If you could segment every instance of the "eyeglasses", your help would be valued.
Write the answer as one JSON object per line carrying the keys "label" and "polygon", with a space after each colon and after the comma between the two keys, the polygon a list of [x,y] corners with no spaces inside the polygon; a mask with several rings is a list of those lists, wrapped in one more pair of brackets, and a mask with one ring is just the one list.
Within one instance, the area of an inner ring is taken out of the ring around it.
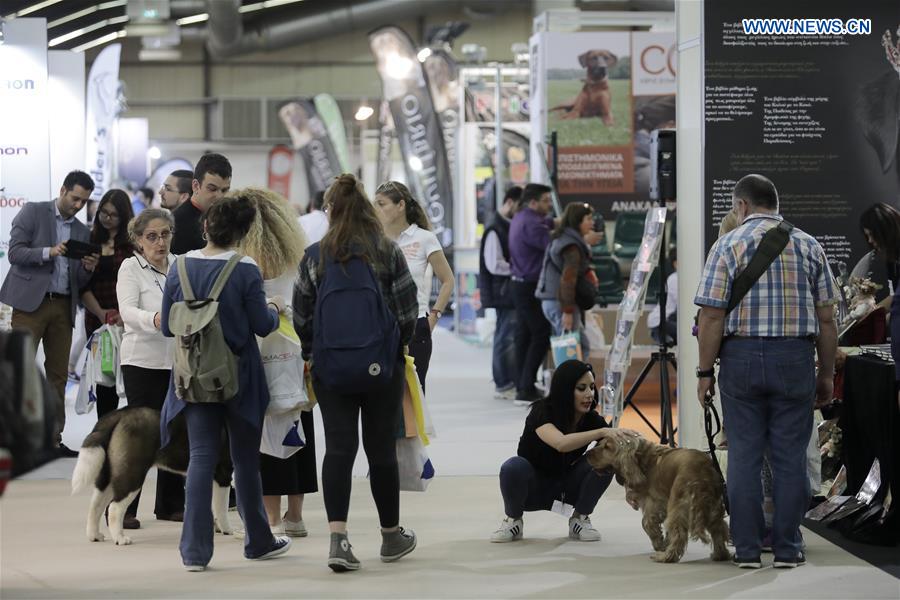
{"label": "eyeglasses", "polygon": [[111,213],[104,210],[99,210],[98,213],[100,218],[111,220],[117,220],[120,218],[118,213]]}
{"label": "eyeglasses", "polygon": [[165,231],[159,234],[154,232],[148,233],[143,236],[145,240],[149,242],[150,244],[154,244],[161,240],[166,242],[170,239],[172,235],[172,231]]}

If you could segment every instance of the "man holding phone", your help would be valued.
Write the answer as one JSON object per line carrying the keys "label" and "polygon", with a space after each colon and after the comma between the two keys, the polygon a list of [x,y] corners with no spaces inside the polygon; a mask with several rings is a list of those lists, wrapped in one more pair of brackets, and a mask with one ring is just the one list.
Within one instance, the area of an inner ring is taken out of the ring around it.
{"label": "man holding phone", "polygon": [[[99,259],[99,253],[85,254],[83,250],[90,237],[89,229],[74,217],[88,201],[94,186],[91,176],[81,171],[72,171],[66,177],[56,200],[26,203],[12,221],[8,255],[10,269],[0,289],[0,301],[13,307],[12,328],[30,331],[37,343],[43,341],[45,356],[45,369],[49,382],[58,395],[56,408],[57,438],[61,457],[78,455],[61,444],[65,420],[65,390],[72,333],[80,291],[88,282]],[[68,240],[75,240],[81,252],[73,252],[78,258],[69,255]]]}

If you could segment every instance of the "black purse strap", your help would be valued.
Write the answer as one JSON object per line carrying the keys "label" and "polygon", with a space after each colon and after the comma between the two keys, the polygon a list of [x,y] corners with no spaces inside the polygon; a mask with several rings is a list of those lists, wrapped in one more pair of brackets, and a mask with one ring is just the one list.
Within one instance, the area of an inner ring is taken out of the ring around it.
{"label": "black purse strap", "polygon": [[793,225],[783,220],[777,226],[771,229],[763,236],[757,249],[746,267],[735,279],[732,285],[732,290],[729,302],[726,309],[726,314],[730,313],[741,301],[788,244]]}

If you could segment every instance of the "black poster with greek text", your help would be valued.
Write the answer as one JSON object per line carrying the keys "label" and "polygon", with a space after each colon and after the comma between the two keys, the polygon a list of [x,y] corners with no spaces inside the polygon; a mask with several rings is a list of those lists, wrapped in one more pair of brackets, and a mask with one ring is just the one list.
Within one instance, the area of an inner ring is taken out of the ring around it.
{"label": "black poster with greek text", "polygon": [[770,178],[779,191],[781,214],[794,225],[816,237],[826,251],[835,274],[852,269],[869,250],[859,228],[859,215],[872,204],[881,201],[900,207],[900,166],[898,162],[898,130],[900,126],[900,48],[898,44],[900,1],[869,0],[792,3],[781,0],[762,0],[753,3],[719,0],[704,3],[705,95],[705,158],[704,185],[705,249],[709,249],[716,239],[721,219],[730,210],[733,185],[744,175],[757,172]]}
{"label": "black poster with greek text", "polygon": [[279,110],[279,116],[289,133],[294,149],[301,155],[306,169],[308,189],[311,197],[320,191],[324,191],[342,171],[338,156],[326,126],[319,115],[313,102],[306,98],[284,104]]}

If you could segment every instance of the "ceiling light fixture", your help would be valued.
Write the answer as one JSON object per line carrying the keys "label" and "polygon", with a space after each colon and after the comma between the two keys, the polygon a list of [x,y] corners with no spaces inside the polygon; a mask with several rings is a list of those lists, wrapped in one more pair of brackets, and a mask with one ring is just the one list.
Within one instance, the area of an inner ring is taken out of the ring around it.
{"label": "ceiling light fixture", "polygon": [[53,47],[79,37],[86,34],[108,26],[123,24],[128,21],[128,16],[123,16],[101,21],[73,31],[58,37],[51,39],[48,44],[49,47]]}
{"label": "ceiling light fixture", "polygon": [[111,33],[71,49],[76,52],[82,52],[89,49],[112,41],[126,36],[126,32],[123,30]]}
{"label": "ceiling light fixture", "polygon": [[209,17],[208,13],[201,13],[176,20],[176,24],[179,26],[184,26],[207,21]]}
{"label": "ceiling light fixture", "polygon": [[304,0],[269,0],[245,5],[244,5],[239,8],[239,12],[243,14],[256,11],[258,10],[291,4],[303,1]]}
{"label": "ceiling light fixture", "polygon": [[48,29],[54,28],[58,26],[97,12],[103,10],[125,6],[128,0],[111,0],[76,12],[56,20],[48,22]]}
{"label": "ceiling light fixture", "polygon": [[28,15],[41,10],[59,2],[62,0],[46,0],[22,9],[14,13],[5,16],[4,18],[21,17]]}
{"label": "ceiling light fixture", "polygon": [[364,121],[370,118],[374,113],[374,109],[366,104],[362,104],[358,109],[355,114],[354,118],[358,121]]}

